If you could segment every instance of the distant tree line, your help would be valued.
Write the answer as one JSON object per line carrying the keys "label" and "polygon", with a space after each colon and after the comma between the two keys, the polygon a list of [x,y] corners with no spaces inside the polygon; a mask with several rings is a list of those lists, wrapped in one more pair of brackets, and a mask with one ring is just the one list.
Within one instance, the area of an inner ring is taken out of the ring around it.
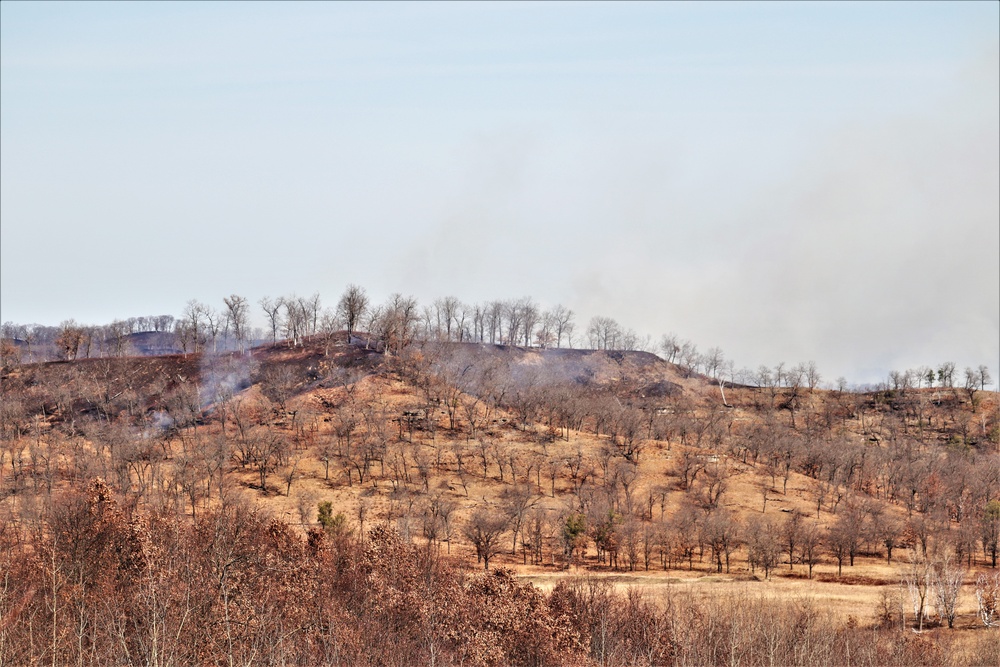
{"label": "distant tree line", "polygon": [[[605,316],[593,316],[579,337],[574,312],[560,304],[545,310],[530,297],[468,304],[450,295],[422,306],[415,297],[394,293],[379,305],[372,302],[364,288],[351,283],[332,307],[324,307],[319,292],[307,297],[290,295],[274,298],[266,296],[257,301],[265,325],[263,329],[252,326],[252,304],[244,297],[234,294],[224,298],[219,308],[191,299],[178,317],[167,315],[128,318],[105,325],[83,325],[69,319],[56,327],[5,322],[0,329],[0,364],[136,354],[130,338],[135,334],[150,332],[170,334],[169,342],[153,348],[154,355],[174,350],[181,353],[240,351],[269,340],[299,346],[307,336],[320,336],[331,345],[339,332],[346,332],[348,341],[356,334],[364,334],[357,340],[390,354],[397,354],[415,341],[484,343],[539,348],[570,348],[583,344],[600,351],[654,351],[689,375],[704,374],[717,383],[725,399],[725,386],[748,385],[772,389],[780,387],[817,389],[823,379],[814,362],[753,369],[739,368],[718,346],[701,353],[696,344],[673,333],[664,334],[657,343]],[[886,381],[860,390],[904,390],[923,387],[964,388],[971,398],[977,390],[985,390],[994,381],[987,366],[967,367],[961,377],[952,361],[933,366],[890,372]],[[848,381],[840,376],[833,385],[840,391],[848,390]]]}

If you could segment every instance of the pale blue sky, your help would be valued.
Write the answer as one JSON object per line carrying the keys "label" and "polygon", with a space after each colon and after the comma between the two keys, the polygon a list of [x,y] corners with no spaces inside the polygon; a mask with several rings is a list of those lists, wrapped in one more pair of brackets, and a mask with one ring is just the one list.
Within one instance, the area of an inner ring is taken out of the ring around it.
{"label": "pale blue sky", "polygon": [[1000,3],[420,4],[2,3],[0,7],[0,320],[54,324],[66,318],[95,323],[132,315],[179,312],[191,297],[219,306],[224,295],[320,294],[333,303],[349,281],[364,285],[376,300],[398,290],[428,302],[451,293],[466,301],[531,295],[544,304],[565,303],[585,319],[600,313],[655,337],[668,331],[723,349],[741,365],[815,359],[828,378],[877,379],[891,369],[943,361],[1000,366]]}

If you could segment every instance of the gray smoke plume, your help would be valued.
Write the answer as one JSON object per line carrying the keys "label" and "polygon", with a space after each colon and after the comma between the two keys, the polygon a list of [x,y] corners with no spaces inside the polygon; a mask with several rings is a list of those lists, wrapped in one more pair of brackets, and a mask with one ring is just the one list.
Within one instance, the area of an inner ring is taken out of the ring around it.
{"label": "gray smoke plume", "polygon": [[201,379],[199,392],[202,410],[218,402],[228,400],[251,385],[251,378],[256,368],[257,363],[250,354],[242,354],[226,352],[222,353],[205,352],[200,359]]}

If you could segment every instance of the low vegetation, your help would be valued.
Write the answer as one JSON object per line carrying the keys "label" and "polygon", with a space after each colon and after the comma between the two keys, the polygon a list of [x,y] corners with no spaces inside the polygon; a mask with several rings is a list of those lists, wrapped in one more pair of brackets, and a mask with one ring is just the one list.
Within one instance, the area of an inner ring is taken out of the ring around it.
{"label": "low vegetation", "polygon": [[666,335],[656,348],[608,318],[595,318],[586,329],[588,349],[573,349],[573,314],[560,306],[544,313],[528,299],[470,307],[446,298],[425,309],[398,294],[376,308],[352,285],[331,312],[312,299],[261,300],[269,328],[252,333],[245,298],[229,297],[220,313],[193,301],[182,318],[145,318],[101,328],[66,323],[56,331],[4,324],[0,445],[0,664],[649,664],[997,664],[1000,660],[1000,407],[986,368],[968,369],[962,386],[951,363],[892,374],[878,387],[825,386],[814,364],[737,371],[718,349],[702,354],[690,343]]}

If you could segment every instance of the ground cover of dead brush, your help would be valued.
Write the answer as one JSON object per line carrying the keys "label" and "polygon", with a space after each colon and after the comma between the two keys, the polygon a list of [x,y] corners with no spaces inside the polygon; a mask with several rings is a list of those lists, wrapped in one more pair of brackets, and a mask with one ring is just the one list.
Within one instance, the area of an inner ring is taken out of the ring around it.
{"label": "ground cover of dead brush", "polygon": [[[997,629],[983,629],[974,592],[976,572],[990,569],[983,545],[968,547],[967,529],[985,501],[977,480],[997,454],[987,448],[997,412],[996,396],[984,391],[972,405],[954,391],[912,391],[907,395],[727,388],[727,408],[717,386],[654,359],[493,349],[486,365],[509,383],[500,390],[456,373],[448,355],[430,347],[411,359],[388,359],[357,346],[292,349],[278,345],[257,353],[252,363],[233,357],[205,361],[189,355],[138,364],[62,365],[19,371],[34,376],[17,398],[22,413],[32,417],[5,431],[7,524],[23,543],[55,535],[46,519],[62,499],[96,476],[105,479],[127,516],[176,517],[159,526],[214,521],[236,507],[257,514],[259,530],[279,530],[299,557],[318,541],[364,546],[373,527],[414,567],[442,567],[470,590],[508,592],[546,604],[559,637],[530,659],[541,665],[585,657],[600,664],[847,664],[997,664]],[[922,635],[902,630],[916,623],[904,579],[918,564],[937,555],[969,564],[949,631],[941,613],[928,613]],[[484,618],[494,635],[472,626],[450,627],[451,644],[413,637],[409,655],[489,664],[530,660],[496,652],[515,630]],[[475,574],[483,559],[465,531],[480,508],[507,519],[489,562],[534,585],[534,593]],[[898,525],[890,564],[882,535],[866,534],[840,564],[827,542],[847,518]],[[793,517],[822,537],[810,568],[800,551],[759,554],[761,530],[777,545]],[[709,543],[708,524],[720,516],[733,524],[732,550],[724,558]],[[573,366],[558,383],[542,382],[538,369],[570,356]],[[394,606],[392,614],[414,614],[410,629],[445,612],[432,606],[421,612]],[[218,583],[208,604],[225,618],[231,603]],[[232,638],[216,634],[198,650],[217,657]],[[905,463],[921,471],[906,483],[887,478]],[[587,527],[573,541],[566,536],[567,520],[579,515]],[[41,373],[60,378],[68,397],[50,390]],[[338,547],[339,569],[361,552]],[[321,526],[318,507],[327,502],[334,521]],[[326,664],[351,664],[344,653],[322,657]],[[356,640],[355,650],[373,640],[384,627]],[[58,605],[34,612],[55,621]],[[658,386],[672,389],[650,398],[643,390]],[[157,413],[170,420],[165,429],[151,422]],[[64,424],[75,419],[83,425],[66,435]],[[8,614],[19,604],[16,595],[6,597]],[[69,634],[55,642],[66,657]],[[964,510],[949,496],[958,487]],[[127,418],[90,420],[94,414]]]}

